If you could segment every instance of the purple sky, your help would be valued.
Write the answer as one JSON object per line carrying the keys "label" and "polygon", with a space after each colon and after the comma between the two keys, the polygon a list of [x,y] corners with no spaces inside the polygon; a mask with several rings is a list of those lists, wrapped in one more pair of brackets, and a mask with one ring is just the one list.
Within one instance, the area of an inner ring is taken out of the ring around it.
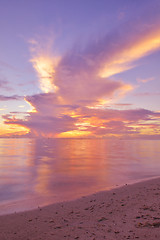
{"label": "purple sky", "polygon": [[30,0],[26,1],[20,0],[2,0],[0,6],[0,27],[1,31],[0,46],[0,137],[20,136],[69,137],[117,137],[160,138],[160,70],[159,66],[160,58],[160,1],[137,0],[133,1],[121,0],[88,0],[82,1],[76,0]]}

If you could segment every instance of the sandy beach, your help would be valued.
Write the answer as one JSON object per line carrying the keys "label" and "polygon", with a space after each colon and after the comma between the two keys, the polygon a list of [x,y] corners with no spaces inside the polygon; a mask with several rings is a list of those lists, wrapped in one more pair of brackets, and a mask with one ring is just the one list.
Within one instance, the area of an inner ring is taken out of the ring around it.
{"label": "sandy beach", "polygon": [[57,240],[66,239],[70,240],[74,239],[89,240],[98,240],[105,239],[110,240],[121,239],[150,239],[148,240],[160,239],[160,178],[150,180],[130,185],[126,185],[122,187],[108,191],[101,192],[72,201],[54,204],[43,208],[39,207],[35,210],[7,215],[0,216],[0,240]]}

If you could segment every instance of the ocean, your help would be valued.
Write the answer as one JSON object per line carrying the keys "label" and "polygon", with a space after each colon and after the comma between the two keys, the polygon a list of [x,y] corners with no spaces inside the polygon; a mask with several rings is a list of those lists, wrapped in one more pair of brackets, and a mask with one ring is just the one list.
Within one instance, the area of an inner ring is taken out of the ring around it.
{"label": "ocean", "polygon": [[130,140],[96,139],[32,139],[0,138],[0,214],[31,209],[57,202],[74,199],[100,191],[107,190],[116,187],[159,176],[160,174],[160,140]]}

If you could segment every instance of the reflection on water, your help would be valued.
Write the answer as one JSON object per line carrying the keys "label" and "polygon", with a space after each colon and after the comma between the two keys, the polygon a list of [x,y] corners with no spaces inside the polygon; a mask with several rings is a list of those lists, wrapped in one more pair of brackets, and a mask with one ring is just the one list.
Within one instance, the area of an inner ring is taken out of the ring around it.
{"label": "reflection on water", "polygon": [[28,200],[23,202],[23,208],[26,209],[35,204],[35,208],[39,204],[41,205],[48,204],[53,202],[76,198],[85,195],[102,190],[134,181],[159,175],[160,169],[160,141],[138,140],[132,140],[128,141],[122,140],[92,139],[0,139],[0,205],[5,204],[9,204],[21,200]]}

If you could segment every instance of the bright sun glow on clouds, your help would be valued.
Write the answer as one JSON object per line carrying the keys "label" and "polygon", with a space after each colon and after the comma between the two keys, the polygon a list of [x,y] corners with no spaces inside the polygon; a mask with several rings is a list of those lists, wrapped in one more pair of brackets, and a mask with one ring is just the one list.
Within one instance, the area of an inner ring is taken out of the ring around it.
{"label": "bright sun glow on clouds", "polygon": [[42,56],[38,57],[35,57],[31,59],[31,61],[33,64],[33,66],[37,73],[39,78],[40,83],[40,87],[42,91],[46,93],[51,92],[55,92],[57,89],[56,85],[53,83],[54,81],[55,67],[57,66],[59,59],[53,59],[48,57]]}
{"label": "bright sun glow on clouds", "polygon": [[[40,87],[43,93],[35,96],[25,98],[26,102],[32,107],[29,118],[25,121],[19,121],[7,119],[7,123],[16,124],[29,128],[32,133],[36,136],[61,137],[77,137],[118,136],[140,134],[146,134],[150,135],[154,132],[152,128],[146,127],[146,122],[139,125],[141,121],[146,119],[156,121],[160,114],[144,110],[140,110],[116,111],[107,109],[107,105],[114,103],[134,89],[133,85],[124,83],[123,81],[113,81],[108,78],[115,74],[129,69],[134,61],[160,48],[160,37],[158,33],[149,34],[149,36],[142,37],[131,44],[126,45],[122,48],[117,49],[116,54],[113,48],[113,55],[110,53],[107,64],[103,64],[104,59],[99,61],[100,65],[105,65],[105,69],[101,72],[101,76],[97,76],[99,68],[94,65],[91,72],[91,66],[86,64],[83,69],[79,63],[74,70],[73,64],[80,61],[82,56],[74,56],[74,51],[70,56],[55,57],[40,48],[32,53],[32,57],[31,62],[38,75],[40,83]],[[159,135],[158,125],[155,125]],[[155,120],[151,119],[153,115]],[[90,62],[89,59],[85,62]]]}
{"label": "bright sun glow on clouds", "polygon": [[[128,28],[123,27],[122,34],[120,29],[113,34],[104,35],[101,39],[91,42],[84,47],[77,45],[60,56],[53,51],[54,47],[54,42],[52,38],[44,41],[43,37],[36,40],[30,40],[30,50],[31,54],[30,61],[37,75],[37,81],[42,93],[40,93],[26,96],[24,100],[29,104],[30,110],[24,114],[24,119],[13,116],[14,112],[2,116],[4,125],[8,127],[6,134],[12,134],[17,132],[17,135],[25,134],[34,137],[103,137],[132,137],[146,135],[160,135],[160,113],[142,108],[136,109],[130,103],[121,105],[128,108],[118,108],[122,110],[115,109],[113,104],[117,104],[139,86],[134,86],[133,82],[129,82],[130,78],[127,82],[123,79],[110,78],[114,75],[128,70],[134,67],[139,62],[134,62],[147,56],[160,49],[160,36],[159,25],[155,26],[150,25],[150,28],[144,31],[134,31],[128,32]],[[135,78],[140,85],[144,85],[156,78],[149,76],[145,77],[137,76]],[[24,106],[18,105],[20,109]],[[5,100],[2,95],[1,100]],[[143,22],[141,27],[144,27]],[[20,130],[16,131],[17,127]]]}
{"label": "bright sun glow on clouds", "polygon": [[116,74],[130,69],[134,67],[135,66],[131,63],[149,54],[158,49],[160,49],[160,31],[158,30],[158,31],[149,33],[145,36],[143,36],[134,43],[132,45],[126,46],[121,50],[112,56],[110,61],[104,64],[105,65],[100,73],[100,76],[103,77],[109,77]]}
{"label": "bright sun glow on clouds", "polygon": [[60,57],[56,56],[53,56],[52,52],[53,42],[53,36],[51,36],[51,37],[47,39],[43,39],[43,43],[42,44],[42,39],[39,43],[37,40],[33,39],[29,41],[30,45],[31,45],[30,50],[32,54],[32,59],[31,57],[30,61],[33,65],[33,67],[36,71],[37,74],[39,78],[39,82],[42,92],[46,93],[50,92],[54,92],[57,90],[57,86],[54,83],[55,68],[56,68],[60,60]]}

